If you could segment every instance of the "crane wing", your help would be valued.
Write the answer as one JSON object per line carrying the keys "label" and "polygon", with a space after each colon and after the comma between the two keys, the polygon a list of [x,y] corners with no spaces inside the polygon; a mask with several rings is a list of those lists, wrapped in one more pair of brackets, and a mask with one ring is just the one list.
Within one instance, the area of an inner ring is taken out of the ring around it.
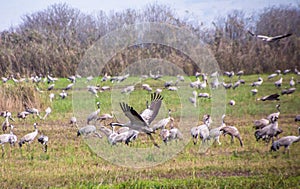
{"label": "crane wing", "polygon": [[292,35],[292,33],[288,33],[290,34],[287,34],[275,36],[271,39],[276,40],[283,38],[288,37]]}
{"label": "crane wing", "polygon": [[143,118],[132,108],[134,107],[132,107],[127,104],[123,102],[124,103],[120,103],[121,108],[124,113],[129,119],[132,124],[136,125],[147,126],[147,124]]}
{"label": "crane wing", "polygon": [[160,94],[156,93],[152,93],[151,96],[151,102],[150,106],[141,113],[141,117],[150,125],[150,123],[154,120],[158,113],[161,106],[161,105],[163,98]]}

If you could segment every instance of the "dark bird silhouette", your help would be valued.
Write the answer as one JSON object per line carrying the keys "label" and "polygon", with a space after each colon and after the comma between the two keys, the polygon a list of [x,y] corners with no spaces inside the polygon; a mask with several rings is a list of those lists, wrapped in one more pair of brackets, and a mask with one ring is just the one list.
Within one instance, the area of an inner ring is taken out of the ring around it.
{"label": "dark bird silhouette", "polygon": [[256,99],[259,101],[259,100],[264,101],[273,101],[274,100],[279,101],[280,100],[279,97],[280,95],[276,93],[274,94],[268,95],[261,98]]}

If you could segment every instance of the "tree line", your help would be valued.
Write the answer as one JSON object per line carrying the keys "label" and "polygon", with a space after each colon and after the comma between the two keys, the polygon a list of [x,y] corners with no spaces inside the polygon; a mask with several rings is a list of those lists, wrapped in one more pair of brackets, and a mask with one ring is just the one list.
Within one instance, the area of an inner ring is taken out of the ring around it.
{"label": "tree line", "polygon": [[[80,62],[88,49],[94,45],[96,41],[110,32],[125,26],[145,22],[156,22],[165,23],[180,27],[185,27],[207,44],[222,70],[234,71],[243,70],[248,74],[270,73],[277,69],[292,69],[300,65],[300,6],[280,6],[266,8],[249,16],[242,11],[234,10],[226,16],[221,16],[215,19],[212,27],[207,27],[198,20],[177,16],[176,11],[169,6],[155,3],[148,5],[141,10],[129,9],[121,11],[107,13],[100,11],[93,15],[84,13],[66,4],[57,4],[51,5],[47,9],[23,16],[21,24],[15,27],[0,32],[0,76],[6,76],[17,73],[23,76],[29,76],[33,74],[43,74],[51,73],[58,77],[64,77],[75,73]],[[129,47],[118,53],[110,60],[110,64],[97,73],[119,74],[119,68],[133,61],[145,58],[164,58],[171,62],[181,62],[184,71],[190,75],[198,71],[191,60],[185,55],[176,50],[162,45],[150,44],[136,47]],[[255,33],[274,36],[287,33],[294,33],[290,37],[274,42],[266,43],[248,34],[248,30]]]}

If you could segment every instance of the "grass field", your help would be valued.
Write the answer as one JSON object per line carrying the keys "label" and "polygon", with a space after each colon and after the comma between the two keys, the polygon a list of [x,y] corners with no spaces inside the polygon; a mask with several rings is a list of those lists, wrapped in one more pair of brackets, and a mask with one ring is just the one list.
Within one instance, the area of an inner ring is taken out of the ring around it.
{"label": "grass field", "polygon": [[[234,90],[230,88],[222,98],[226,104],[221,106],[226,108],[226,123],[238,127],[245,146],[240,148],[238,141],[231,145],[229,136],[221,137],[222,145],[212,144],[205,152],[201,150],[201,141],[196,146],[192,142],[189,133],[190,128],[202,123],[202,116],[206,113],[212,113],[212,99],[198,99],[198,107],[192,110],[188,104],[189,90],[177,92],[164,90],[161,94],[165,97],[158,119],[165,117],[169,108],[173,111],[172,115],[175,119],[175,126],[184,132],[185,140],[177,142],[173,141],[166,146],[155,136],[161,147],[160,149],[155,148],[148,138],[142,134],[128,147],[121,143],[116,146],[110,146],[104,136],[101,140],[94,137],[76,137],[77,127],[69,125],[69,120],[73,113],[79,118],[79,125],[84,124],[86,115],[90,112],[95,110],[95,101],[101,101],[101,113],[109,113],[113,110],[118,119],[122,114],[118,105],[119,101],[126,100],[139,111],[144,109],[146,100],[149,99],[149,93],[139,88],[141,83],[136,84],[136,90],[130,95],[119,94],[117,89],[100,93],[98,99],[84,90],[75,90],[65,99],[60,99],[57,94],[62,91],[56,89],[56,98],[51,104],[48,98],[47,84],[39,84],[39,88],[45,91],[35,97],[43,115],[47,106],[51,106],[52,112],[46,120],[40,120],[31,116],[24,120],[17,120],[15,116],[21,109],[12,111],[16,121],[11,123],[15,126],[14,132],[20,139],[23,135],[32,131],[34,121],[39,123],[39,132],[49,136],[48,152],[44,153],[41,145],[35,140],[31,145],[29,151],[25,145],[21,150],[17,145],[11,149],[9,145],[5,145],[5,154],[0,161],[1,177],[0,188],[7,188],[298,188],[300,177],[300,156],[299,143],[292,144],[289,154],[284,154],[282,149],[277,152],[270,152],[270,145],[263,142],[256,142],[254,135],[253,120],[265,117],[271,113],[276,112],[275,105],[281,103],[281,112],[278,125],[285,131],[279,136],[298,135],[297,129],[299,125],[294,120],[295,115],[300,113],[300,89],[290,95],[280,96],[280,102],[256,101],[258,97],[278,92],[288,86],[290,78],[300,79],[298,75],[288,74],[283,76],[284,85],[278,90],[273,83],[278,78],[267,81],[267,75],[262,75],[265,81],[262,86],[257,87],[259,91],[256,96],[252,96],[250,83],[257,80],[257,75],[242,76],[246,83]],[[126,152],[130,153],[139,148],[149,148],[153,155],[140,160],[159,165],[133,168],[132,164],[140,165],[139,162],[125,162],[123,167],[118,165],[118,159]],[[70,82],[65,79],[60,79],[56,84],[56,88],[63,88]],[[164,81],[144,80],[152,86],[163,86]],[[5,88],[18,88],[15,83],[1,84],[2,93]],[[180,90],[184,90],[189,82],[187,78],[185,83],[180,84]],[[96,80],[93,82],[114,87],[110,82],[102,83]],[[233,98],[236,102],[235,106],[226,105]],[[103,158],[103,151],[113,156]],[[13,107],[13,103],[19,103],[14,99],[9,99],[16,102],[6,103]],[[126,82],[130,83],[135,79],[130,77]],[[82,86],[88,85],[82,78]],[[212,92],[207,89],[203,90],[197,92]],[[121,100],[111,99],[114,95]],[[180,146],[180,151],[173,150]],[[165,154],[166,160],[161,162]],[[212,120],[216,123],[221,120]],[[170,78],[162,78],[166,81]],[[8,96],[14,97],[14,93]],[[194,81],[194,77],[189,78]],[[229,79],[225,78],[226,83]]]}

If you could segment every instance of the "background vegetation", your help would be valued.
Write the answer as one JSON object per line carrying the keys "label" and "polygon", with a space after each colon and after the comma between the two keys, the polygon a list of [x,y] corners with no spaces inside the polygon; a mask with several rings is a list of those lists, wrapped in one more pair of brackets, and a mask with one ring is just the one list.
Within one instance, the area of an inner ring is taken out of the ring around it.
{"label": "background vegetation", "polygon": [[[213,52],[222,70],[232,70],[236,71],[244,69],[247,74],[273,72],[273,68],[282,69],[300,67],[300,41],[299,37],[300,27],[300,7],[288,6],[269,7],[262,11],[247,15],[241,11],[234,10],[226,16],[221,16],[213,22],[213,27],[207,27],[197,20],[189,19],[189,16],[183,18],[177,16],[176,12],[169,6],[158,4],[150,4],[141,10],[129,9],[123,11],[106,13],[100,11],[93,15],[85,14],[66,4],[54,4],[46,9],[23,16],[21,24],[17,27],[0,32],[0,75],[9,75],[17,73],[28,76],[32,74],[45,74],[49,72],[59,77],[75,74],[76,69],[86,50],[94,44],[97,40],[110,32],[127,25],[144,22],[161,22],[188,29],[209,45]],[[112,62],[115,67],[125,64],[142,56],[147,57],[154,54],[145,52],[141,49],[128,48],[121,52],[121,56],[116,56]],[[294,34],[290,37],[275,43],[265,43],[250,36],[247,30],[260,34],[269,35],[276,35],[288,33]],[[168,60],[173,61],[185,59],[182,54],[163,49],[163,46],[153,46],[154,50],[162,53],[159,58],[176,57]],[[192,66],[185,70],[188,75],[194,74],[197,70]],[[118,70],[107,69],[98,71],[116,75]]]}

